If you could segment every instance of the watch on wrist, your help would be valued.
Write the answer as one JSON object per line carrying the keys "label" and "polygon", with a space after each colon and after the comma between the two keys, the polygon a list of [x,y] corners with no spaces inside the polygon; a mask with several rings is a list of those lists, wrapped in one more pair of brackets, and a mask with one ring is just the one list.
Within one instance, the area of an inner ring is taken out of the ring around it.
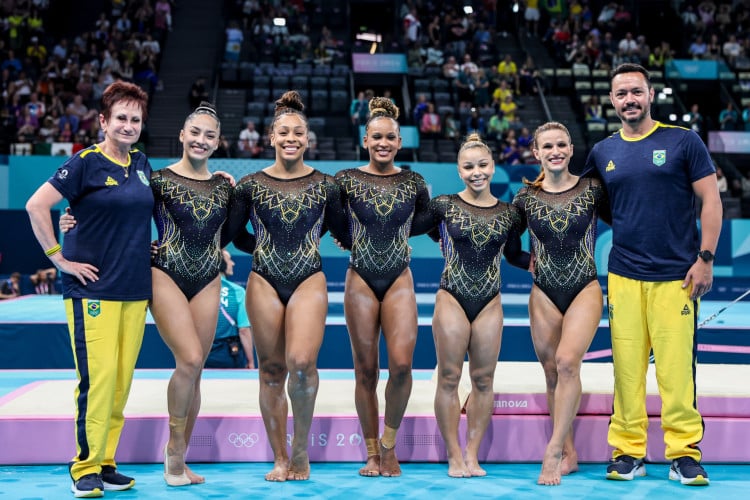
{"label": "watch on wrist", "polygon": [[713,261],[715,257],[713,253],[708,250],[702,250],[698,253],[698,257],[700,257],[704,262],[708,263]]}

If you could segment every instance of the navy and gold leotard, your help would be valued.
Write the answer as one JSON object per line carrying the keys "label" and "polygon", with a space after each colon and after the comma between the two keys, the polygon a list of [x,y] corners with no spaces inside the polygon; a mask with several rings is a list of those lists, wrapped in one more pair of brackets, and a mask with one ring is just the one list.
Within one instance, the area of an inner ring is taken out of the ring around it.
{"label": "navy and gold leotard", "polygon": [[501,283],[501,255],[505,254],[509,262],[524,269],[528,268],[529,254],[521,251],[520,235],[523,231],[521,216],[515,206],[499,201],[493,206],[483,207],[470,204],[457,195],[442,195],[435,198],[430,205],[438,231],[431,231],[430,236],[434,239],[440,238],[445,259],[445,266],[441,276],[440,288],[451,294],[464,310],[468,320],[472,322],[490,301],[500,293]]}
{"label": "navy and gold leotard", "polygon": [[243,177],[236,186],[230,218],[230,234],[234,234],[250,220],[254,231],[255,243],[253,255],[252,271],[264,278],[276,291],[281,301],[286,305],[297,287],[309,277],[322,269],[319,245],[322,234],[333,225],[337,227],[334,215],[341,217],[339,190],[332,177],[314,170],[308,174],[294,179],[279,179],[261,171]]}
{"label": "navy and gold leotard", "polygon": [[182,176],[166,168],[153,172],[151,179],[151,186],[155,201],[154,218],[158,233],[158,252],[152,259],[152,266],[162,270],[174,281],[189,301],[218,275],[221,261],[221,231],[228,214],[228,207],[232,189],[228,180],[223,177],[216,175],[207,180],[194,179]]}
{"label": "navy and gold leotard", "polygon": [[341,171],[336,174],[336,180],[341,188],[343,205],[348,217],[351,254],[350,266],[369,286],[379,301],[383,300],[386,293],[393,283],[408,266],[410,259],[409,237],[412,233],[412,220],[415,213],[426,209],[429,202],[429,195],[425,181],[421,175],[408,169],[389,175],[375,175],[356,168]]}
{"label": "navy and gold leotard", "polygon": [[581,178],[575,186],[563,192],[553,193],[529,186],[520,189],[512,203],[519,208],[530,232],[532,248],[536,259],[535,264],[534,283],[548,296],[561,312],[565,313],[572,302],[582,289],[597,277],[594,254],[597,220],[600,211],[608,212],[606,192],[597,179]]}

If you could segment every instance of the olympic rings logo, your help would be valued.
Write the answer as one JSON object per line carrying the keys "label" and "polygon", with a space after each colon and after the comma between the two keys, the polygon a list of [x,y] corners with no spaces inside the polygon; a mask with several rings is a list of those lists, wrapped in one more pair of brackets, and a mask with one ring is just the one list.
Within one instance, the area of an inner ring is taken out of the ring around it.
{"label": "olympic rings logo", "polygon": [[257,433],[231,433],[228,437],[228,442],[237,448],[247,447],[245,448],[252,448],[258,442],[259,438]]}

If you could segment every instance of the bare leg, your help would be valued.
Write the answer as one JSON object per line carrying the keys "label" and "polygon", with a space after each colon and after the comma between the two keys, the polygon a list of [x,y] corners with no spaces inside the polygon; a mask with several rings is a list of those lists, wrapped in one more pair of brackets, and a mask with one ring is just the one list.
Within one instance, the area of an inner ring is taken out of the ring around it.
{"label": "bare leg", "polygon": [[580,375],[582,360],[592,341],[598,327],[603,305],[601,288],[597,282],[593,282],[581,291],[566,312],[563,322],[562,334],[556,357],[557,361],[558,385],[555,395],[555,426],[561,429],[560,434],[564,436],[561,472],[564,475],[578,470],[578,458],[573,441],[572,424],[579,407],[582,389]]}
{"label": "bare leg", "polygon": [[486,472],[479,464],[478,453],[480,445],[490,421],[494,402],[493,382],[501,345],[503,318],[501,303],[499,297],[488,304],[475,319],[471,326],[471,336],[468,348],[469,356],[469,367],[472,384],[472,395],[467,406],[467,432],[465,458],[466,467],[472,476],[485,476]]}
{"label": "bare leg", "polygon": [[[344,306],[347,326],[351,342],[355,377],[355,404],[365,443],[378,443],[379,419],[377,388],[379,371],[380,304],[369,287],[356,272],[348,269],[346,278]],[[359,471],[359,475],[371,477],[380,475],[380,457],[378,444],[374,455],[368,447],[367,463]]]}
{"label": "bare leg", "polygon": [[289,371],[288,392],[291,401],[294,420],[294,435],[292,443],[292,453],[288,470],[287,480],[307,480],[310,476],[310,467],[308,451],[308,440],[319,383],[317,364],[319,350],[323,340],[328,302],[324,273],[317,273],[309,278],[298,287],[287,305],[286,318],[286,363]]}
{"label": "bare leg", "polygon": [[[166,449],[166,460],[168,464],[165,471],[165,479],[169,481],[168,477],[179,477],[186,473],[185,455],[189,438],[188,424],[191,432],[200,402],[194,400],[204,362],[213,339],[216,324],[218,296],[220,285],[218,278],[205,288],[188,303],[185,297],[169,276],[157,269],[152,269],[153,297],[151,309],[161,336],[174,355],[176,367],[169,382],[167,396],[170,419],[170,436]],[[181,484],[185,481],[180,479],[172,482]],[[195,412],[191,420],[191,410]]]}
{"label": "bare leg", "polygon": [[[391,286],[385,296],[382,304],[381,323],[388,353],[389,377],[385,391],[386,406],[384,419],[385,429],[399,429],[412,390],[412,366],[417,334],[417,312],[413,281],[411,271],[407,268]],[[402,474],[395,452],[396,437],[394,432],[392,443],[385,431],[381,440],[380,475],[386,477],[397,477]]]}
{"label": "bare leg", "polygon": [[[592,282],[580,292],[563,317],[559,313],[549,300],[541,291],[535,288],[530,299],[530,312],[536,319],[532,328],[537,331],[532,334],[540,360],[544,358],[545,374],[549,369],[549,352],[544,349],[554,345],[554,371],[556,375],[556,383],[551,404],[553,423],[553,432],[547,447],[538,484],[551,485],[560,484],[563,469],[563,455],[566,445],[570,447],[567,451],[566,464],[566,473],[577,470],[577,454],[572,443],[572,423],[577,412],[581,393],[580,368],[583,357],[591,342],[598,326],[602,308],[602,296],[598,282]],[[562,319],[553,323],[553,327],[544,318]]]}
{"label": "bare leg", "polygon": [[[218,312],[217,305],[220,287],[220,280],[216,280],[217,290],[213,290],[213,284],[207,287],[196,295],[190,303],[191,312],[198,332],[203,353],[203,365],[211,349],[215,334]],[[191,406],[189,410],[186,428],[186,441],[189,446],[201,404],[201,389],[202,369],[195,383]],[[201,484],[205,482],[205,476],[194,473],[186,463],[185,471],[192,484]],[[205,293],[210,295],[210,300],[203,299]]]}
{"label": "bare leg", "polygon": [[[193,403],[188,414],[188,418],[185,432],[186,440],[189,447],[194,427],[201,404],[201,398],[200,379],[202,375],[202,371],[195,388],[196,390],[193,399]],[[190,468],[186,462],[185,467],[185,472],[190,479],[192,484],[201,484],[205,482],[205,477],[194,472]]]}
{"label": "bare leg", "polygon": [[451,295],[443,290],[437,290],[433,320],[433,332],[437,357],[437,386],[434,403],[434,408],[438,426],[446,446],[449,476],[458,478],[471,476],[463,456],[458,437],[458,431],[461,409],[458,393],[458,386],[460,381],[464,359],[468,348],[471,327],[461,307]]}
{"label": "bare leg", "polygon": [[287,398],[284,389],[287,373],[285,353],[286,341],[284,333],[285,327],[285,307],[281,302],[276,292],[269,283],[252,271],[247,283],[246,304],[249,318],[254,328],[259,370],[259,401],[263,421],[274,456],[274,467],[264,476],[267,481],[287,481],[289,459],[287,450],[286,435],[288,408]]}
{"label": "bare leg", "polygon": [[[553,434],[554,427],[555,393],[558,381],[557,367],[555,358],[560,339],[562,327],[562,314],[546,295],[534,284],[529,299],[529,306],[531,333],[535,351],[544,371],[546,384],[546,392],[548,408],[553,422]],[[542,464],[542,468],[537,484],[550,485],[560,484],[561,473],[560,468],[563,450],[561,443],[558,449],[551,439],[546,449]]]}

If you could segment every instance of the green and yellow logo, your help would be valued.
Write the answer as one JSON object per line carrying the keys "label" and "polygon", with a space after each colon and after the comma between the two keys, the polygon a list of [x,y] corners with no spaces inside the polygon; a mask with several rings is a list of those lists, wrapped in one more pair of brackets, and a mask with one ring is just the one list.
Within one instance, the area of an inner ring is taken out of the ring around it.
{"label": "green and yellow logo", "polygon": [[101,310],[100,300],[89,300],[87,304],[87,311],[88,315],[92,317],[96,317],[100,314]]}
{"label": "green and yellow logo", "polygon": [[138,169],[137,174],[139,179],[144,185],[148,186],[150,185],[149,180],[146,176],[143,171],[139,170]]}
{"label": "green and yellow logo", "polygon": [[654,150],[653,152],[652,159],[653,163],[657,166],[661,166],[665,164],[666,160],[666,150]]}

